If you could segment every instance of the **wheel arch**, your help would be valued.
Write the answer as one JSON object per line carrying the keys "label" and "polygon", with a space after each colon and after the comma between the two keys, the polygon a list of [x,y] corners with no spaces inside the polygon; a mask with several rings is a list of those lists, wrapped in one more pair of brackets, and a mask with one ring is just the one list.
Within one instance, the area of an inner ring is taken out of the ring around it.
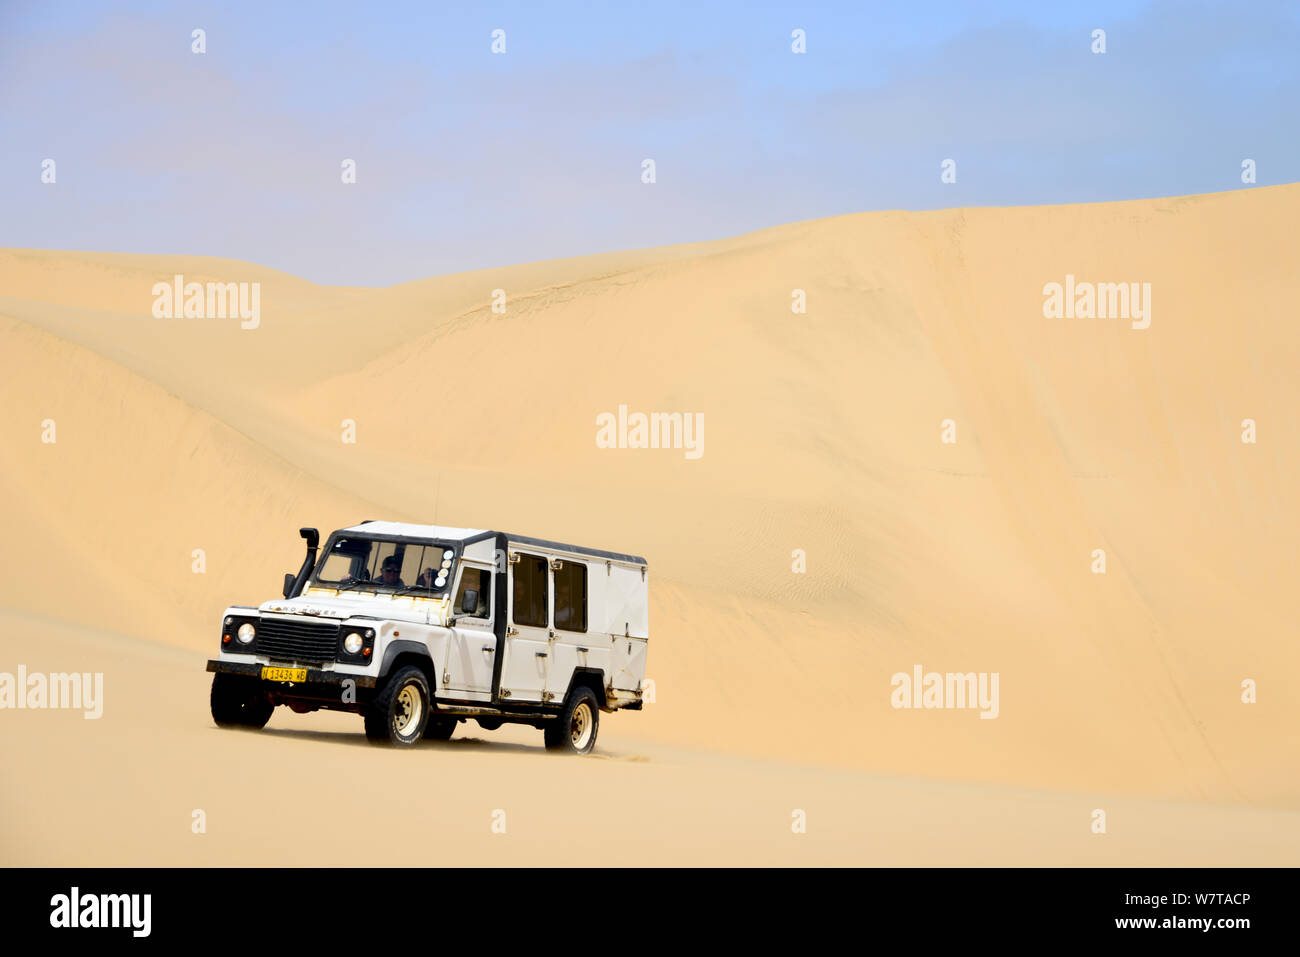
{"label": "wheel arch", "polygon": [[593,692],[600,710],[608,713],[614,710],[608,706],[604,678],[604,672],[600,669],[583,667],[575,669],[562,701],[567,702],[577,687],[587,687]]}
{"label": "wheel arch", "polygon": [[386,647],[379,671],[379,678],[384,679],[409,664],[418,667],[425,672],[432,693],[436,694],[439,686],[437,667],[427,644],[411,640],[400,639],[390,642]]}

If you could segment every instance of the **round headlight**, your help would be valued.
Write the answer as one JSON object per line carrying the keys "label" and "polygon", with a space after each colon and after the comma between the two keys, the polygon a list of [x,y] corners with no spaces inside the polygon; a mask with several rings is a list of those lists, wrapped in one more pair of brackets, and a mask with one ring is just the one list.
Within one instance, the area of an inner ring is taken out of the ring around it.
{"label": "round headlight", "polygon": [[249,644],[254,638],[256,633],[253,624],[246,622],[241,624],[237,632],[238,641],[243,644]]}
{"label": "round headlight", "polygon": [[361,650],[363,646],[363,640],[360,634],[353,632],[347,635],[344,640],[344,647],[347,653],[354,655],[358,654]]}

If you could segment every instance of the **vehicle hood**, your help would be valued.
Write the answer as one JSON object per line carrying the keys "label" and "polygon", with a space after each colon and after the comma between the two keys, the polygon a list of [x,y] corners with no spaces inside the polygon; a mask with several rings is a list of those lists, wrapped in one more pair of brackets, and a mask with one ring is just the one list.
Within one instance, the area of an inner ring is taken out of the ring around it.
{"label": "vehicle hood", "polygon": [[411,596],[366,595],[346,596],[305,595],[290,599],[276,599],[265,602],[258,607],[260,612],[339,620],[355,617],[369,617],[402,620],[422,623],[439,620],[444,613],[445,600],[418,599]]}

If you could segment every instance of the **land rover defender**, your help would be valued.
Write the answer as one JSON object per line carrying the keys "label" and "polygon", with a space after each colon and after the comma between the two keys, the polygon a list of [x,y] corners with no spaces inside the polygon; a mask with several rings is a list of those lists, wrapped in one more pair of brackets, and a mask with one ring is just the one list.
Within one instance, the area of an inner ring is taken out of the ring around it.
{"label": "land rover defender", "polygon": [[315,528],[299,529],[307,551],[299,572],[284,575],[283,597],[257,606],[229,606],[222,615],[219,654],[206,665],[214,674],[210,700],[213,719],[221,727],[262,728],[279,704],[301,714],[324,709],[360,713],[368,740],[407,747],[424,739],[449,740],[459,723],[472,720],[488,732],[511,722],[541,729],[547,749],[584,755],[595,747],[600,713],[641,709],[648,640],[648,564],[642,557],[492,531],[369,520],[332,533],[318,556],[319,534]]}

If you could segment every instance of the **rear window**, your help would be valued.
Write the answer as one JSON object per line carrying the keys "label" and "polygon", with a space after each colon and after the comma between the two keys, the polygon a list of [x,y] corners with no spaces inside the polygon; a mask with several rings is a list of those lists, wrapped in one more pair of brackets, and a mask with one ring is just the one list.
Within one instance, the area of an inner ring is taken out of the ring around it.
{"label": "rear window", "polygon": [[554,628],[572,632],[587,632],[587,567],[583,562],[563,561],[554,573],[555,591]]}

